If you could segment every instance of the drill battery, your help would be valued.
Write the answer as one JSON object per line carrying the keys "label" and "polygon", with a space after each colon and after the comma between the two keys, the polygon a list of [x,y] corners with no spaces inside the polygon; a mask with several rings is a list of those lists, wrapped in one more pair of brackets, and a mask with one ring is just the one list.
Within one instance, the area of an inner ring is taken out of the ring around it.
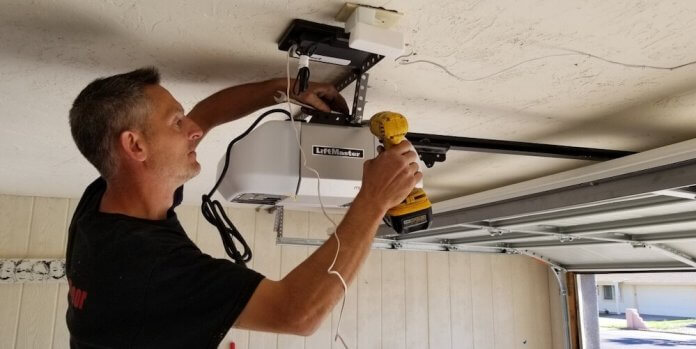
{"label": "drill battery", "polygon": [[393,228],[398,234],[404,234],[429,228],[432,221],[432,210],[431,203],[422,188],[414,188],[407,198],[397,206],[389,210],[385,218],[385,222]]}

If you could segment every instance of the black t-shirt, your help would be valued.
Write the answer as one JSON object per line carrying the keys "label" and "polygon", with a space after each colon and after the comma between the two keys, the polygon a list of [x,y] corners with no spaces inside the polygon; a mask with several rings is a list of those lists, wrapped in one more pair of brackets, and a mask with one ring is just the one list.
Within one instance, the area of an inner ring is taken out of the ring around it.
{"label": "black t-shirt", "polygon": [[[224,259],[215,259],[201,252],[185,233],[172,209],[169,210],[167,219],[156,221],[99,212],[99,206],[107,184],[103,179],[98,179],[87,187],[77,207],[69,228],[66,270],[70,287],[66,317],[71,336],[71,348],[215,348],[239,315],[262,279],[263,275]],[[175,206],[181,202],[182,187],[175,194]]]}

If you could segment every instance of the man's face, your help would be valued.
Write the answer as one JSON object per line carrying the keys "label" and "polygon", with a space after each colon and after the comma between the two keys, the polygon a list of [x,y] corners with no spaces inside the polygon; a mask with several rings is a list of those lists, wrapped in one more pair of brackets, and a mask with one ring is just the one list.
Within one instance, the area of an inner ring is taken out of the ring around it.
{"label": "man's face", "polygon": [[183,108],[171,95],[166,89],[158,85],[154,85],[146,88],[145,92],[150,104],[150,111],[145,134],[146,142],[149,148],[148,157],[145,161],[145,165],[160,175],[182,184],[200,172],[200,165],[196,159],[195,149],[202,136],[202,131],[197,124],[185,116]]}

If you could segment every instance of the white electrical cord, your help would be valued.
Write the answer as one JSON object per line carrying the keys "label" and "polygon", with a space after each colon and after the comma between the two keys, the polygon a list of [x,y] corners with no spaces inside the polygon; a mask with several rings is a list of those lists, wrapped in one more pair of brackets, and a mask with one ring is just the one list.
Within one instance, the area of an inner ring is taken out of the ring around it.
{"label": "white electrical cord", "polygon": [[[307,160],[306,155],[301,145],[299,133],[292,115],[292,108],[290,94],[290,58],[293,51],[296,47],[294,44],[288,51],[286,68],[287,74],[287,79],[286,90],[288,110],[290,114],[291,124],[295,132],[297,144],[302,156],[303,166],[304,167],[314,173],[317,179],[317,193],[321,209],[324,215],[333,225],[333,235],[336,239],[337,245],[336,253],[331,264],[327,269],[327,273],[338,277],[343,287],[344,294],[343,297],[335,334],[334,341],[340,340],[344,348],[347,349],[349,348],[340,334],[340,329],[341,321],[345,305],[345,300],[347,292],[347,285],[341,274],[337,271],[333,270],[340,250],[340,241],[337,232],[337,224],[326,212],[322,199],[320,189],[320,182],[321,180],[319,172],[315,169],[307,165]],[[308,56],[307,61],[302,63],[308,65]]]}

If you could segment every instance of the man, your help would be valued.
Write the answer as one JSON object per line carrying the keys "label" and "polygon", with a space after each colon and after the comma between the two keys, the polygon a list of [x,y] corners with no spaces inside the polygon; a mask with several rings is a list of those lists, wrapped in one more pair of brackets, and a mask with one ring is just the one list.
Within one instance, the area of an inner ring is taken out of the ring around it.
{"label": "man", "polygon": [[[182,107],[160,83],[156,69],[148,68],[93,81],[77,97],[70,112],[71,131],[79,149],[102,175],[86,189],[71,221],[66,266],[70,290],[67,320],[73,348],[110,347],[154,348],[158,347],[211,348],[216,346],[231,326],[252,330],[307,335],[312,334],[343,294],[340,280],[326,271],[336,252],[336,242],[331,239],[281,280],[270,280],[255,272],[223,259],[215,259],[203,253],[187,238],[172,209],[181,201],[181,186],[200,171],[195,152],[196,146],[210,129],[273,104],[273,94],[286,90],[285,78],[232,87],[218,92],[200,102],[186,116]],[[342,243],[335,269],[350,283],[367,255],[376,230],[386,210],[402,201],[422,176],[416,163],[418,158],[405,141],[365,163],[362,188],[336,231]],[[344,100],[331,85],[311,84],[308,90],[295,98],[320,110],[347,110]]]}

